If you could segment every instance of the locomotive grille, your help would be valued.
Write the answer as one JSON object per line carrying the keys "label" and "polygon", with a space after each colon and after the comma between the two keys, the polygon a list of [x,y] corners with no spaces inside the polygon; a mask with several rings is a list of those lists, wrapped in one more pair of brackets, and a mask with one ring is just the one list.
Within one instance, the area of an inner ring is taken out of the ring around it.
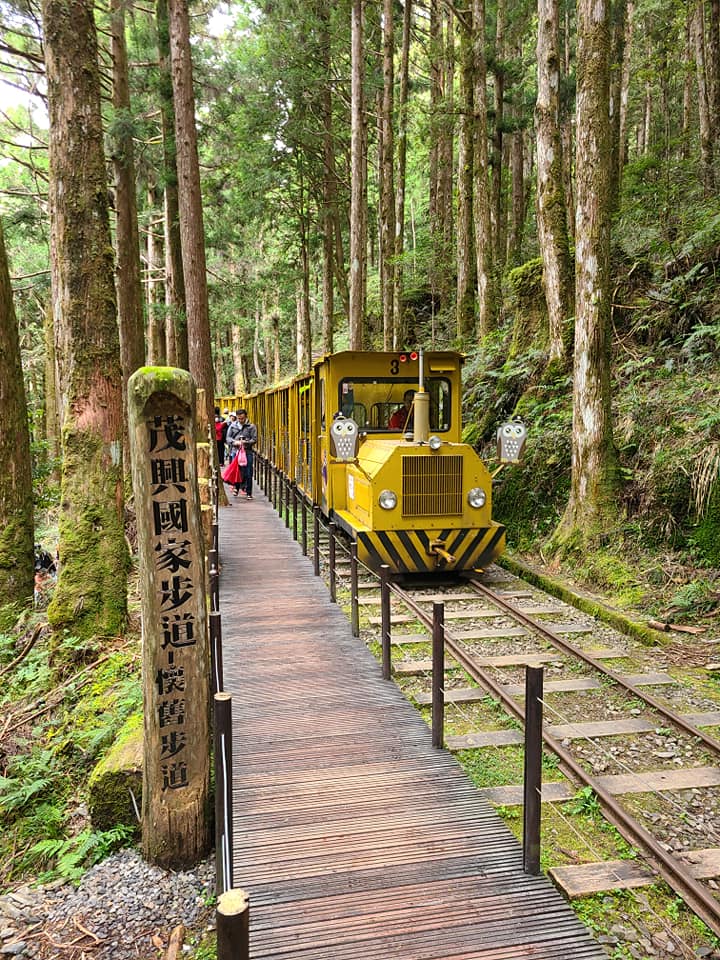
{"label": "locomotive grille", "polygon": [[402,456],[402,516],[407,517],[462,515],[463,511],[463,457],[459,455],[441,456]]}

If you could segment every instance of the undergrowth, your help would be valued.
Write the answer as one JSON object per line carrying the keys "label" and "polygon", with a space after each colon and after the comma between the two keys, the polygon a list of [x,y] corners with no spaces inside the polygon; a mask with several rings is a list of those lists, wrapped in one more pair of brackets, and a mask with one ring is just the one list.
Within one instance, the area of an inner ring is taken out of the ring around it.
{"label": "undergrowth", "polygon": [[[61,878],[76,883],[85,869],[131,839],[132,831],[122,825],[106,831],[94,831],[88,820],[83,791],[91,769],[110,744],[127,716],[141,708],[142,693],[139,675],[138,638],[98,640],[93,648],[69,635],[58,641],[45,634],[4,678],[0,694],[0,729],[7,731],[0,746],[0,814],[6,827],[0,835],[0,889],[17,880]],[[0,635],[0,670],[16,659],[28,642],[34,628],[26,627],[21,635]],[[79,661],[80,653],[90,660]]]}

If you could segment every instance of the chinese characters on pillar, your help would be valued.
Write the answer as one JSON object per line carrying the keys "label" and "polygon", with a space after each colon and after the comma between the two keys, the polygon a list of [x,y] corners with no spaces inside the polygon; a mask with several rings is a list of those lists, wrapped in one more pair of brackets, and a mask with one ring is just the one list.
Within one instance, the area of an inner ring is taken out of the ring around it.
{"label": "chinese characters on pillar", "polygon": [[188,669],[187,659],[198,642],[199,628],[196,616],[196,594],[203,589],[203,574],[189,538],[187,461],[190,453],[184,417],[170,414],[153,416],[147,422],[148,451],[150,459],[152,535],[151,546],[154,563],[154,579],[159,622],[146,634],[160,637],[159,648],[156,652],[157,724],[160,735],[160,777],[163,792],[187,788],[189,781],[187,731],[187,704],[189,696],[202,697],[205,692],[188,690],[188,677],[196,677],[197,671]]}

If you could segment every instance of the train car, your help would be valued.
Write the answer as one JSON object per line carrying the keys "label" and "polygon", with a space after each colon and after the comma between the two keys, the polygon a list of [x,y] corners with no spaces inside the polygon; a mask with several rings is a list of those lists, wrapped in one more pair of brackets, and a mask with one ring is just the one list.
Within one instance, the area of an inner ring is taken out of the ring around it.
{"label": "train car", "polygon": [[[467,572],[486,568],[504,549],[506,529],[492,518],[491,474],[472,447],[461,440],[461,354],[450,352],[371,353],[348,351],[320,357],[309,373],[282,385],[242,397],[220,397],[218,402],[231,407],[245,406],[258,428],[258,452],[298,484],[298,489],[357,543],[359,560],[375,570],[386,563],[393,573]],[[518,459],[519,441],[512,441],[513,460]]]}

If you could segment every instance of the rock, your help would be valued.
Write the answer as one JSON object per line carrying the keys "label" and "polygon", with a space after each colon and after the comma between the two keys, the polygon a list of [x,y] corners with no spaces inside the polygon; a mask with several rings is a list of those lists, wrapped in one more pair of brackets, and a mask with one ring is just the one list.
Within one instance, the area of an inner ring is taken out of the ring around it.
{"label": "rock", "polygon": [[0,947],[0,954],[12,956],[19,956],[24,953],[27,946],[25,941],[20,940],[5,944],[4,946]]}
{"label": "rock", "polygon": [[118,824],[137,827],[138,823],[131,792],[135,797],[139,810],[142,791],[143,741],[142,714],[137,714],[130,717],[121,729],[117,739],[107,754],[91,773],[88,784],[88,804],[92,825],[99,830],[107,830]]}

